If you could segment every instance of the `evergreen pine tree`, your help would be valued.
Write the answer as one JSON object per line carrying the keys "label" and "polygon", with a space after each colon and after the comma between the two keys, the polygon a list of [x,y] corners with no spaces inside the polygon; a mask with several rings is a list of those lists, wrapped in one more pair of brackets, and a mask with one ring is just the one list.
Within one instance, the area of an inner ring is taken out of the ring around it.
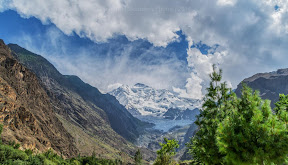
{"label": "evergreen pine tree", "polygon": [[241,98],[237,98],[237,96],[227,88],[225,83],[221,83],[221,70],[217,73],[214,66],[214,72],[210,75],[211,79],[210,87],[206,90],[209,92],[205,95],[202,110],[196,122],[199,127],[199,130],[188,145],[189,151],[193,156],[194,162],[202,164],[280,164],[287,163],[288,147],[288,132],[287,128],[288,124],[288,96],[280,95],[280,100],[276,103],[275,112],[277,113],[273,113],[270,106],[270,101],[261,99],[258,91],[254,92],[250,88],[243,84],[242,94]]}
{"label": "evergreen pine tree", "polygon": [[288,95],[280,94],[279,97],[279,101],[275,103],[275,107],[274,109],[277,114],[278,114],[280,110],[288,111]]}
{"label": "evergreen pine tree", "polygon": [[136,165],[141,165],[142,164],[142,160],[143,158],[141,153],[139,149],[138,149],[134,156],[135,164]]}
{"label": "evergreen pine tree", "polygon": [[[280,99],[280,103],[276,104],[278,115],[273,114],[270,105],[270,101],[261,99],[258,91],[254,92],[244,84],[242,91],[241,99],[235,98],[226,104],[231,104],[229,109],[230,113],[225,118],[218,126],[216,135],[218,148],[220,152],[225,155],[224,160],[225,164],[282,164],[286,161],[288,152],[287,112],[283,105],[284,101]],[[227,108],[227,106],[222,108]]]}
{"label": "evergreen pine tree", "polygon": [[157,157],[154,163],[154,165],[172,165],[177,163],[173,162],[173,156],[175,156],[176,152],[176,148],[179,148],[178,140],[177,142],[175,139],[169,140],[166,138],[164,138],[165,143],[160,143],[161,149],[157,151]]}
{"label": "evergreen pine tree", "polygon": [[280,94],[279,97],[279,101],[275,103],[275,107],[274,110],[276,113],[279,119],[283,122],[284,122],[285,129],[287,129],[288,127],[288,95]]}
{"label": "evergreen pine tree", "polygon": [[210,85],[207,89],[207,93],[204,98],[204,102],[201,111],[200,115],[195,123],[198,125],[199,129],[195,136],[191,139],[187,146],[189,149],[189,153],[192,154],[193,158],[195,162],[201,162],[205,164],[222,164],[223,160],[224,154],[220,152],[217,145],[215,136],[218,125],[226,116],[227,112],[222,107],[226,106],[226,102],[232,97],[231,90],[226,87],[226,83],[221,83],[222,75],[222,70],[217,71],[215,65],[213,65],[213,73],[209,75],[211,80]]}

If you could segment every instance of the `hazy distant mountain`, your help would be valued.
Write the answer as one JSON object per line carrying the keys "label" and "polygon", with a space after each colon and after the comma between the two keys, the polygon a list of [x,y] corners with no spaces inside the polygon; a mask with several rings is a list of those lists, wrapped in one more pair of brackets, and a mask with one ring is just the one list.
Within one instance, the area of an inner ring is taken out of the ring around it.
{"label": "hazy distant mountain", "polygon": [[110,94],[116,97],[120,103],[126,107],[130,113],[137,117],[141,116],[145,116],[162,117],[168,119],[177,120],[186,119],[190,120],[192,115],[193,116],[199,112],[198,108],[202,105],[200,100],[196,100],[185,98],[180,97],[175,93],[165,89],[155,89],[146,85],[138,83],[131,87],[127,85],[123,85],[116,89],[110,92]]}

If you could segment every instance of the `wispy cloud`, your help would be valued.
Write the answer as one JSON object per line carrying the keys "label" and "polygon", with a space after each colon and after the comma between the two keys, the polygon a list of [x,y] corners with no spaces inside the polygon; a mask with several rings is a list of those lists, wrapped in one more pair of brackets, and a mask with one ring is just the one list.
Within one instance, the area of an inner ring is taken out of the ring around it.
{"label": "wispy cloud", "polygon": [[74,49],[75,45],[68,41],[73,37],[67,37],[55,27],[51,27],[43,34],[39,34],[38,38],[27,34],[24,34],[14,39],[15,42],[32,51],[42,55],[50,61],[64,74],[72,74],[77,75],[85,81],[105,92],[109,91],[112,84],[118,83],[132,85],[141,82],[156,88],[166,88],[170,89],[174,86],[179,87],[185,85],[185,81],[189,74],[186,62],[177,58],[177,54],[174,52],[170,52],[165,48],[154,47],[145,40],[138,40],[134,42],[127,41],[125,44],[118,38],[126,38],[120,36],[117,38],[113,39],[108,43],[95,43],[85,44]]}

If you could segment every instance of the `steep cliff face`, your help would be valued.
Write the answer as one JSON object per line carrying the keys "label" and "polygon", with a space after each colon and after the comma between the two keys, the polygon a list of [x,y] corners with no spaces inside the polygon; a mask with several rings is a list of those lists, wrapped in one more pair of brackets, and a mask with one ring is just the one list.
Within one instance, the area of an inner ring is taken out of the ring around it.
{"label": "steep cliff face", "polygon": [[[278,101],[279,97],[279,94],[283,93],[284,94],[288,94],[288,69],[280,69],[276,71],[268,73],[259,73],[249,78],[244,79],[242,82],[246,84],[250,87],[255,90],[259,90],[260,91],[260,95],[263,99],[267,99],[271,100],[271,106],[274,107],[274,103]],[[237,95],[241,94],[242,85],[240,83],[235,91]]]}
{"label": "steep cliff face", "polygon": [[105,158],[119,158],[124,157],[123,153],[127,153],[132,156],[137,148],[126,140],[133,141],[140,135],[140,130],[146,126],[146,124],[135,118],[112,96],[108,94],[103,94],[99,92],[99,90],[85,83],[79,78],[76,76],[61,75],[56,68],[44,58],[14,44],[9,44],[15,58],[34,72],[38,76],[41,81],[43,86],[51,99],[52,104],[54,109],[65,128],[75,139],[75,143],[81,154],[90,156],[93,151]]}
{"label": "steep cliff face", "polygon": [[2,40],[0,40],[0,120],[4,127],[2,138],[4,142],[14,141],[20,143],[23,149],[30,149],[41,152],[51,148],[60,154],[62,154],[67,157],[75,156],[78,153],[72,137],[65,129],[54,113],[48,96],[43,88],[42,88],[36,75],[13,58],[10,49],[6,46]]}

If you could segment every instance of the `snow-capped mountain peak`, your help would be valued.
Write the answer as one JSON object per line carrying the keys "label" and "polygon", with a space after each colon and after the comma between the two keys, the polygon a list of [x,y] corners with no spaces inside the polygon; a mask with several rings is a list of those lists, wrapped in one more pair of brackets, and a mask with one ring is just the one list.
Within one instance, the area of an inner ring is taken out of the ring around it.
{"label": "snow-capped mountain peak", "polygon": [[127,85],[123,85],[116,89],[110,92],[109,93],[117,98],[120,103],[125,106],[132,115],[136,116],[157,116],[161,117],[170,109],[176,109],[180,111],[193,110],[201,106],[201,100],[196,100],[179,97],[177,93],[164,89],[155,89],[144,84],[138,83],[131,87]]}
{"label": "snow-capped mountain peak", "polygon": [[148,88],[150,87],[146,85],[141,83],[138,83],[133,86],[135,87],[144,88]]}

